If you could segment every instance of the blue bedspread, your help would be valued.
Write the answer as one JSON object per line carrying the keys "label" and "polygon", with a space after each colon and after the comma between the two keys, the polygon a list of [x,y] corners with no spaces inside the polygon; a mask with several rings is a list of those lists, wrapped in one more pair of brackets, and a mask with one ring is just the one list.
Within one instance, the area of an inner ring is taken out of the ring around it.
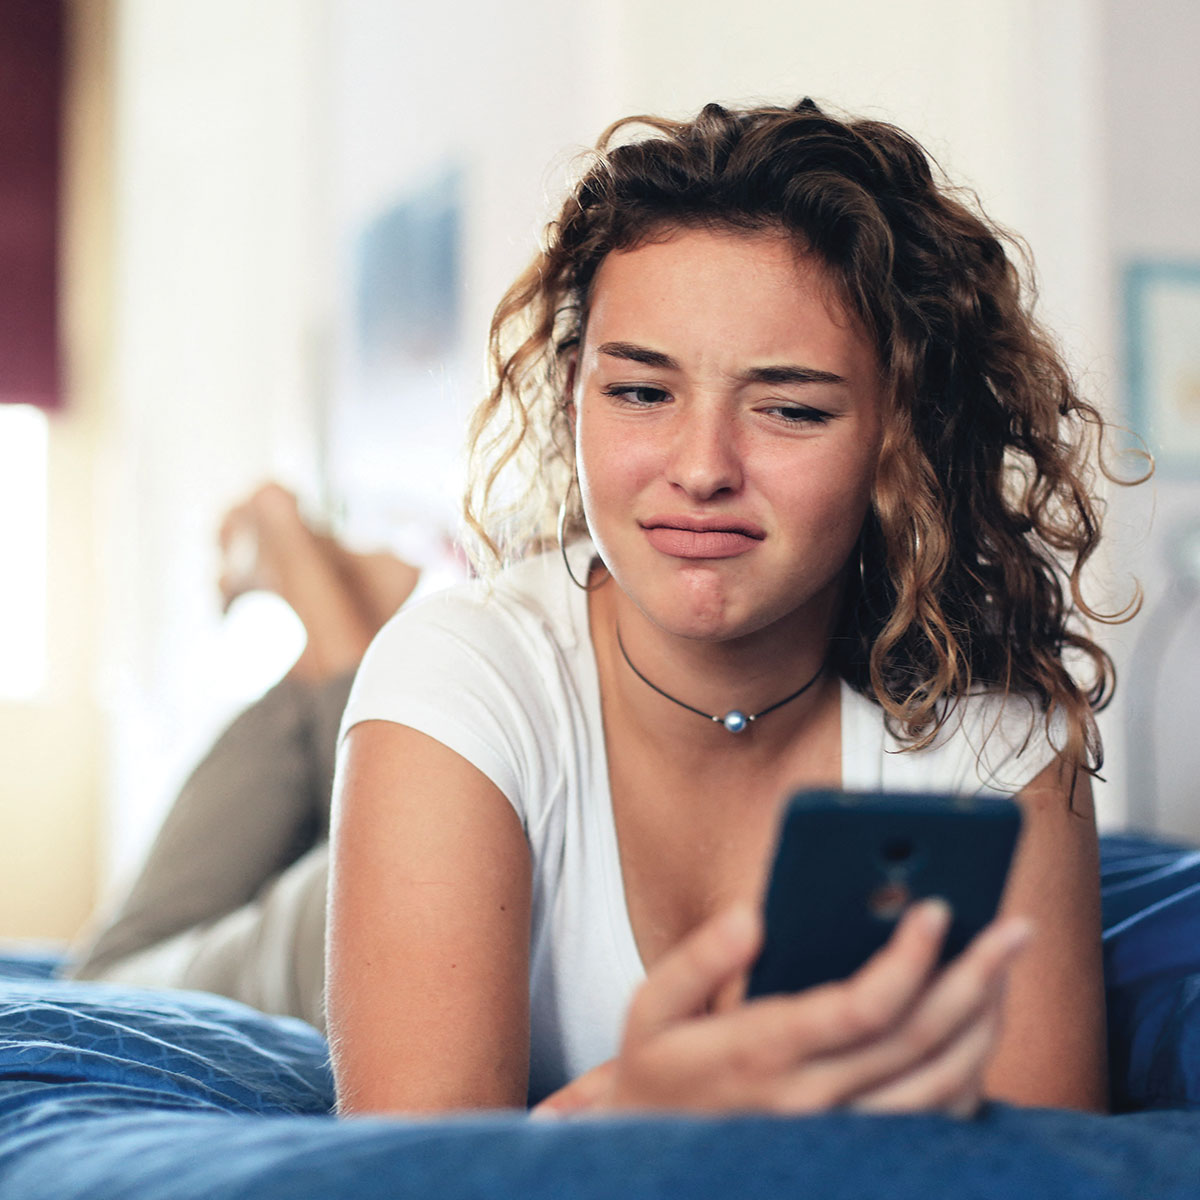
{"label": "blue bedspread", "polygon": [[803,1119],[623,1119],[540,1122],[518,1112],[435,1121],[334,1119],[326,1043],[313,1028],[201,993],[143,991],[45,978],[53,959],[27,956],[0,962],[0,1200],[213,1200],[336,1197],[555,1197],[885,1197],[894,1198],[1049,1197],[1055,1200],[1200,1196],[1200,855],[1131,839],[1105,839],[1106,945],[1115,1100],[1122,1109],[1153,1109],[1109,1117],[993,1106],[967,1124],[933,1116],[873,1117],[842,1113]]}
{"label": "blue bedspread", "polygon": [[539,1124],[516,1115],[428,1122],[336,1121],[332,1118],[203,1116],[165,1111],[97,1112],[62,1101],[39,1105],[33,1122],[0,1150],[0,1195],[27,1200],[235,1200],[306,1200],[317,1197],[531,1200],[662,1197],[697,1199],[778,1200],[783,1197],[1037,1200],[1193,1200],[1200,1192],[1200,1118],[1190,1114],[1162,1113],[1105,1118],[1000,1109],[969,1125],[928,1117],[866,1117],[841,1114],[794,1120],[755,1118],[714,1121],[667,1119]]}

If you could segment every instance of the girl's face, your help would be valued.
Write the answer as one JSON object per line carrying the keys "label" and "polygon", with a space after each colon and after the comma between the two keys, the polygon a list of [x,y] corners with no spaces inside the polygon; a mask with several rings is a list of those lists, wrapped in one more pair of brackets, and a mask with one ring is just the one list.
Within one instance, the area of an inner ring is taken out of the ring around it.
{"label": "girl's face", "polygon": [[882,434],[882,386],[876,353],[856,324],[841,310],[824,268],[781,235],[685,229],[638,248],[609,254],[595,275],[584,340],[576,363],[571,406],[584,511],[599,552],[624,594],[655,624],[682,637],[723,641],[756,633],[783,621],[796,632],[828,633],[840,578],[868,510]]}

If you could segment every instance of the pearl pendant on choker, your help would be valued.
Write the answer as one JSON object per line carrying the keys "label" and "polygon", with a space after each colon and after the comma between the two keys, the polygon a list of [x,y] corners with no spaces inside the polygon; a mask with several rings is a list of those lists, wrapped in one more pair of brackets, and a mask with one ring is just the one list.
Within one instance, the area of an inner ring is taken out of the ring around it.
{"label": "pearl pendant on choker", "polygon": [[740,710],[732,709],[723,716],[710,714],[672,696],[646,678],[631,661],[621,638],[619,626],[615,626],[618,647],[627,665],[640,680],[657,693],[675,704],[722,726],[730,733],[737,734],[744,732],[752,722],[798,698],[814,684],[823,672],[824,663],[803,686],[781,700],[754,714],[747,714]]}

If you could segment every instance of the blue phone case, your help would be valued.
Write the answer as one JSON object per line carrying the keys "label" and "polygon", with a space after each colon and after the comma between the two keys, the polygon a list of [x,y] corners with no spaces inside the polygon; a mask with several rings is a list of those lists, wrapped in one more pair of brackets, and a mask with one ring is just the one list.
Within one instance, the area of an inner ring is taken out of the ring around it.
{"label": "blue phone case", "polygon": [[823,790],[796,793],[787,804],[765,901],[765,945],[749,976],[747,997],[793,991],[849,976],[888,940],[903,910],[914,900],[939,895],[952,906],[953,920],[942,950],[943,963],[953,957],[993,918],[998,907],[1020,826],[1020,810],[1015,802],[1003,798],[919,793],[860,793]]}

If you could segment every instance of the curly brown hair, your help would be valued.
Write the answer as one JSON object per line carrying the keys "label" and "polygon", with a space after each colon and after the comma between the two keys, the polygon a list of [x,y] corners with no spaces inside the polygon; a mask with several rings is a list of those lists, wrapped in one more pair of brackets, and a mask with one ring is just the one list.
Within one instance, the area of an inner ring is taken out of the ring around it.
{"label": "curly brown hair", "polygon": [[[484,569],[522,555],[553,536],[555,516],[565,504],[569,533],[583,532],[566,408],[565,363],[582,338],[592,281],[605,256],[679,227],[784,232],[820,260],[875,346],[885,379],[887,414],[871,509],[860,539],[860,571],[848,570],[842,616],[833,641],[833,666],[850,685],[877,701],[912,749],[927,745],[953,713],[954,701],[979,688],[1031,695],[1041,703],[1049,730],[1058,713],[1066,718],[1068,760],[1094,773],[1103,759],[1093,714],[1110,699],[1115,674],[1108,654],[1088,635],[1085,622],[1127,620],[1137,600],[1119,614],[1100,614],[1081,595],[1081,574],[1099,541],[1100,507],[1092,492],[1094,468],[1102,469],[1102,416],[1080,396],[1056,346],[1032,316],[1034,292],[1004,248],[1018,243],[983,217],[963,194],[937,179],[926,152],[908,135],[886,122],[833,117],[806,99],[794,108],[763,107],[732,111],[711,103],[691,122],[632,116],[610,126],[546,235],[545,247],[507,293],[494,314],[489,344],[496,385],[476,411],[471,427],[472,483],[464,510]],[[1064,658],[1084,672],[1078,684]]]}

